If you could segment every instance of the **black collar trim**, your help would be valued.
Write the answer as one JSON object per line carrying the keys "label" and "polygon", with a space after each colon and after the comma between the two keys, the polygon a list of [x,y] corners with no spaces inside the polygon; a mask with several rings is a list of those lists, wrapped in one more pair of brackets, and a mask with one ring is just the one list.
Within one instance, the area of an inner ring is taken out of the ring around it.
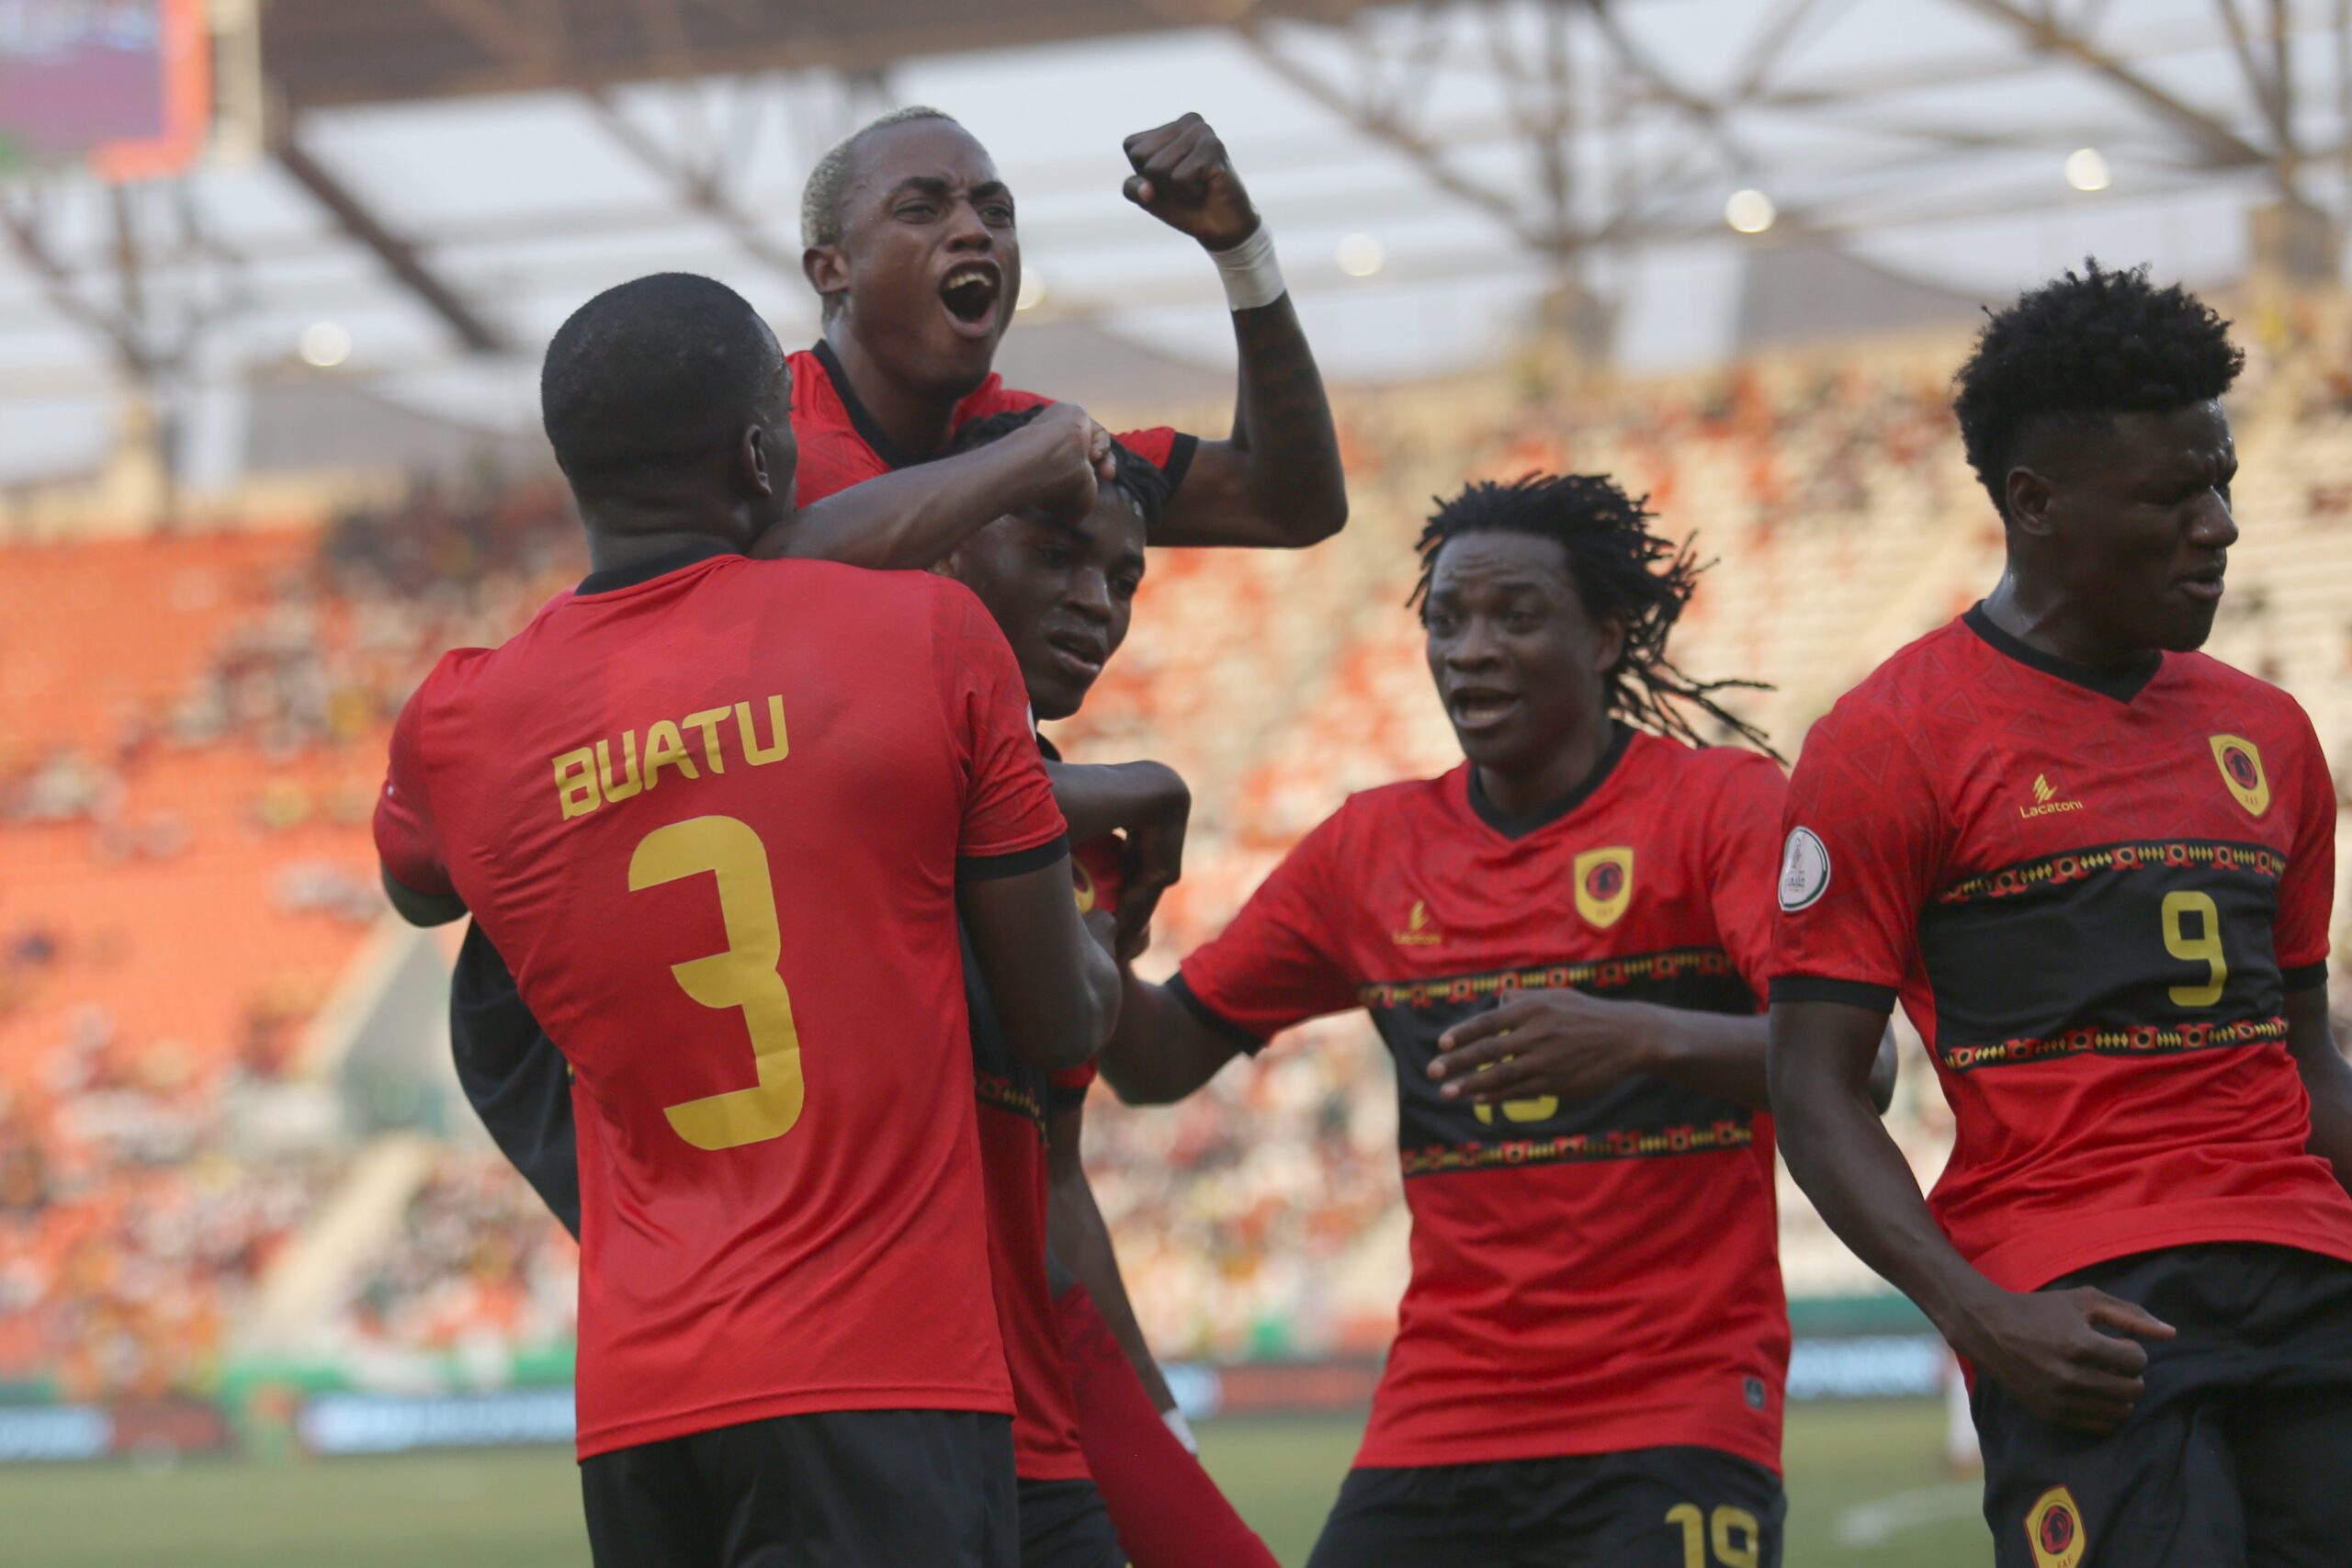
{"label": "black collar trim", "polygon": [[697,540],[631,565],[593,571],[577,584],[576,593],[584,597],[637,586],[674,571],[722,555],[739,555],[743,552],[716,537]]}
{"label": "black collar trim", "polygon": [[1057,763],[1063,761],[1062,755],[1053,742],[1040,732],[1036,732],[1035,738],[1041,754],[1045,760]]}
{"label": "black collar trim", "polygon": [[909,467],[910,461],[865,406],[829,342],[820,337],[811,351],[828,376],[854,429],[885,464],[894,470]]}
{"label": "black collar trim", "polygon": [[2004,630],[1988,616],[1981,600],[1962,616],[1967,627],[1998,653],[2041,672],[2128,705],[2154,680],[2163,666],[2163,653],[2154,651],[2127,670],[2103,671],[2036,649]]}
{"label": "black collar trim", "polygon": [[1634,733],[1629,726],[1614,722],[1611,740],[1588,776],[1559,799],[1527,815],[1514,818],[1500,812],[1486,795],[1475,763],[1469,771],[1468,799],[1473,811],[1491,829],[1509,839],[1522,839],[1563,818],[1589,800],[1609,779],[1623,757]]}

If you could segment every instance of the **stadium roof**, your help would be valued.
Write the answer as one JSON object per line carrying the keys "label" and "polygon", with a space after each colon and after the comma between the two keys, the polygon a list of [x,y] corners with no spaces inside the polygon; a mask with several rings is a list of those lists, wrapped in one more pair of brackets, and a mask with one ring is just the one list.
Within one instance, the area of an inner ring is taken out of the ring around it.
{"label": "stadium roof", "polygon": [[[1214,277],[1184,243],[1119,201],[1120,136],[1196,107],[1216,123],[1281,239],[1285,266],[1329,368],[1341,379],[1419,375],[1498,355],[1545,320],[1635,366],[1709,358],[1757,339],[1964,311],[2087,251],[2210,283],[2247,270],[2251,210],[2292,197],[2318,224],[2278,223],[2323,273],[2346,190],[2347,6],[2306,0],[1529,0],[1382,6],[1294,0],[265,0],[244,100],[270,107],[254,157],[222,159],[186,179],[110,189],[71,177],[1,194],[0,476],[85,462],[127,388],[153,389],[181,458],[201,479],[243,462],[248,387],[331,374],[457,421],[527,427],[537,347],[571,306],[603,284],[662,265],[709,270],[742,286],[790,340],[815,330],[795,233],[799,179],[826,141],[890,102],[937,101],[988,142],[1022,198],[1024,256],[1045,291],[1007,347],[1118,367],[1102,379],[1159,396],[1197,391],[1173,362],[1218,366],[1227,353]],[[1746,187],[1768,197],[1777,220],[1752,237],[1725,227],[1726,199]],[[314,326],[349,355],[330,373],[302,365],[295,347]],[[2096,148],[2104,189],[2069,187],[2068,154]],[[236,100],[243,57],[230,41],[221,73]]]}

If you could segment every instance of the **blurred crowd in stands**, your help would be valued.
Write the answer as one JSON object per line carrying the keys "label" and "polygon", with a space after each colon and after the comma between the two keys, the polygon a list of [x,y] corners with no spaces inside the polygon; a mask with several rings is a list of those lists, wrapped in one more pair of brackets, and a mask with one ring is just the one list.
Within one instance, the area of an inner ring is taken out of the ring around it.
{"label": "blurred crowd in stands", "polygon": [[[0,1382],[47,1371],[74,1393],[151,1392],[210,1377],[269,1266],[350,1172],[349,1150],[286,1156],[242,1148],[222,1110],[240,1088],[301,1077],[306,1027],[381,913],[365,829],[390,716],[443,648],[500,640],[583,569],[576,526],[555,486],[481,481],[414,491],[270,550],[201,599],[208,637],[85,733],[0,743],[0,856],[45,869],[0,898]],[[1187,774],[1197,801],[1185,879],[1163,905],[1148,968],[1160,971],[1215,931],[1283,850],[1351,791],[1456,761],[1406,604],[1426,503],[1471,478],[1566,467],[1613,473],[1720,564],[1694,603],[1676,646],[1692,673],[1773,681],[1743,705],[1792,757],[1812,717],[1894,645],[1964,606],[1998,566],[1998,526],[1960,457],[1943,386],[1956,338],[1634,387],[1567,386],[1529,366],[1446,387],[1347,396],[1340,408],[1354,513],[1343,536],[1307,554],[1170,552],[1154,558],[1129,645],[1059,741],[1074,761],[1159,757]],[[1309,1027],[1172,1110],[1128,1111],[1098,1089],[1086,1151],[1146,1328],[1164,1355],[1245,1356],[1370,1348],[1385,1337],[1405,1265],[1389,1065],[1369,1028],[1353,1017]],[[2213,651],[2290,684],[2340,752],[2352,743],[2352,710],[2335,697],[2352,666],[2352,386],[2336,355],[2268,353],[2263,344],[2345,343],[2345,320],[2266,323],[2234,412],[2245,468],[2232,606]],[[346,1273],[323,1337],[350,1359],[503,1354],[561,1344],[569,1335],[577,1253],[494,1155],[454,1142],[423,1171],[388,1233]],[[1871,1290],[1875,1284],[1784,1186],[1784,1248],[1792,1294]],[[1941,1167],[1950,1131],[1930,1072],[1911,1045],[1892,1125],[1924,1179]],[[126,594],[84,661],[145,657],[152,608]],[[227,927],[220,946],[177,970],[149,956],[203,926]],[[108,902],[105,887],[199,865],[188,886]],[[157,786],[165,775],[209,779],[204,797]]]}

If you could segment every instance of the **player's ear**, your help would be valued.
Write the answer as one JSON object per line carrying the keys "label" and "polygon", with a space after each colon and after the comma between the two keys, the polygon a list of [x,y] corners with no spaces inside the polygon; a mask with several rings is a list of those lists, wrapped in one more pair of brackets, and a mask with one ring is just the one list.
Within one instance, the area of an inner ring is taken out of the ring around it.
{"label": "player's ear", "polygon": [[1615,670],[1624,652],[1627,628],[1625,619],[1621,615],[1611,615],[1594,621],[1593,665],[1596,672],[1605,676]]}
{"label": "player's ear", "polygon": [[2005,515],[2009,525],[2030,536],[2046,536],[2053,530],[2051,514],[2055,489],[2045,476],[2021,466],[2010,468],[2005,479]]}
{"label": "player's ear", "polygon": [[825,309],[830,310],[837,297],[844,295],[849,286],[849,266],[845,256],[840,245],[820,245],[805,248],[802,265],[805,276]]}
{"label": "player's ear", "polygon": [[764,498],[774,498],[778,492],[780,481],[789,477],[789,464],[779,460],[785,456],[776,450],[770,431],[756,422],[746,426],[740,439],[739,458],[743,479],[752,491]]}

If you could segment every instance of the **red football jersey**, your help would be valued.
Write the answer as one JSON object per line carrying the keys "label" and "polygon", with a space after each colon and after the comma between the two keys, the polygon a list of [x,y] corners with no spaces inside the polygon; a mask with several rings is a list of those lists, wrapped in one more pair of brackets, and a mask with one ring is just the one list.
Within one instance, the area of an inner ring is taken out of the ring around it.
{"label": "red football jersey", "polygon": [[1809,735],[1788,800],[1771,997],[1891,1009],[1898,996],[1926,1042],[1955,1117],[1956,1146],[1930,1201],[1952,1245],[1997,1284],[2027,1290],[2096,1262],[2154,1248],[2222,1240],[2278,1243],[2352,1260],[2352,1200],[2308,1147],[2310,1106],[2285,1043],[2284,993],[2325,983],[2336,807],[2330,777],[2308,719],[2286,694],[2200,654],[2162,654],[2126,676],[2099,675],[2031,649],[1996,627],[1978,608],[1898,652],[1836,705]]}
{"label": "red football jersey", "polygon": [[[804,507],[861,482],[907,466],[908,460],[859,400],[829,344],[820,340],[813,348],[788,355],[792,383],[791,421],[798,449],[796,502]],[[1196,446],[1195,438],[1165,426],[1117,434],[1116,440],[1162,469],[1173,493],[1181,485]],[[1031,392],[1006,388],[993,371],[980,386],[959,402],[952,418],[955,427],[989,414],[1027,408],[1055,400]]]}
{"label": "red football jersey", "polygon": [[390,874],[420,892],[457,891],[512,967],[523,999],[572,1064],[582,1214],[577,1439],[582,1455],[786,1414],[871,1408],[1012,1409],[991,1296],[955,895],[957,881],[1050,864],[1065,838],[1031,735],[1021,673],[995,626],[969,591],[939,577],[685,550],[629,572],[595,573],[500,648],[447,654],[401,714],[375,834]]}
{"label": "red football jersey", "polygon": [[[1012,1055],[968,946],[966,959],[983,1170],[988,1201],[989,1256],[996,1306],[1015,1400],[1013,1433],[1016,1474],[1028,1481],[1078,1480],[1090,1474],[1080,1443],[1078,1409],[1046,1270],[1049,1185],[1046,1140],[1047,1114],[1070,1093],[1082,1095],[1092,1077],[1093,1065],[1051,1072],[1023,1064]],[[1115,843],[1095,840],[1074,852],[1073,867],[1080,912],[1114,908],[1120,866]]]}
{"label": "red football jersey", "polygon": [[1173,988],[1209,1021],[1248,1045],[1306,1019],[1363,1006],[1391,1051],[1396,1073],[1404,1189],[1412,1221],[1410,1280],[1358,1466],[1444,1465],[1696,1444],[1778,1469],[1788,1331],[1779,1265],[1770,1117],[1696,1089],[1645,1075],[1580,1101],[1534,1097],[1491,1108],[1442,1100],[1425,1072],[1444,1030],[1522,988],[1575,987],[1599,996],[1737,1014],[1758,1010],[1768,940],[1774,834],[1784,783],[1769,758],[1729,749],[1701,750],[1622,728],[1592,780],[1535,820],[1500,819],[1476,788],[1473,768],[1357,795],[1297,845],[1218,938],[1185,961]]}

